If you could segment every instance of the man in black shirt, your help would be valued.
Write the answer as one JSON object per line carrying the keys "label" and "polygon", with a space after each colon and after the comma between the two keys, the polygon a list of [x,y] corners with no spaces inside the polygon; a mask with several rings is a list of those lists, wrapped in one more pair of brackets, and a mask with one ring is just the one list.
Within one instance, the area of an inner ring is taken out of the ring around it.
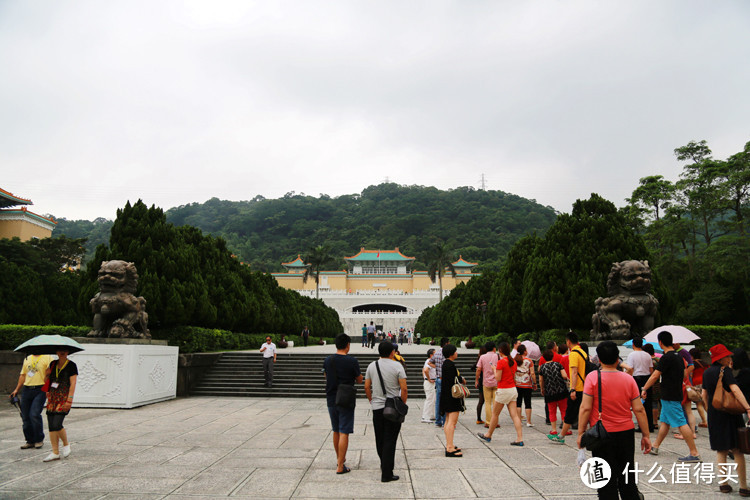
{"label": "man in black shirt", "polygon": [[645,399],[648,391],[661,376],[661,398],[662,408],[660,416],[660,423],[658,435],[650,453],[657,456],[660,445],[669,433],[670,427],[677,427],[689,449],[689,456],[677,458],[679,462],[697,463],[702,461],[695,445],[693,430],[689,427],[681,405],[682,397],[682,387],[685,364],[682,357],[674,352],[672,334],[667,331],[663,331],[658,334],[658,342],[664,353],[649,379],[642,388],[641,398]]}
{"label": "man in black shirt", "polygon": [[343,474],[351,471],[344,464],[348,447],[349,434],[353,433],[354,417],[354,407],[348,408],[336,405],[336,395],[340,384],[354,385],[363,381],[363,376],[360,369],[358,360],[352,356],[347,355],[350,349],[350,337],[343,333],[336,337],[335,342],[337,350],[335,354],[326,358],[323,365],[326,381],[326,392],[327,404],[333,432],[333,444],[337,457],[337,474]]}

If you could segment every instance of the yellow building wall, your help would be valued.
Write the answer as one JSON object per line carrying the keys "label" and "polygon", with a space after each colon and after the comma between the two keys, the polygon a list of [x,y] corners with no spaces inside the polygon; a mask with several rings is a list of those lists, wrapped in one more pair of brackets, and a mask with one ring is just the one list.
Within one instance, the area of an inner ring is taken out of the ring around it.
{"label": "yellow building wall", "polygon": [[[415,274],[408,278],[384,277],[366,277],[358,275],[354,277],[341,274],[327,276],[328,286],[331,291],[354,293],[358,291],[390,290],[395,291],[402,291],[406,293],[429,290],[433,285],[427,274]],[[274,276],[281,287],[293,290],[316,290],[314,279],[308,279],[307,283],[303,283],[302,276],[297,274],[276,274]],[[467,282],[471,279],[472,275],[453,277],[449,275],[443,277],[443,290],[450,290],[462,282]],[[321,286],[325,283],[321,274]],[[375,286],[376,284],[386,286]]]}
{"label": "yellow building wall", "polygon": [[401,291],[409,293],[413,291],[412,279],[381,277],[361,277],[353,278],[350,276],[348,280],[348,289],[355,292],[359,290],[364,291],[384,290]]}
{"label": "yellow building wall", "polygon": [[27,241],[33,238],[48,238],[52,236],[52,231],[31,223],[21,220],[0,220],[0,238],[8,238],[19,237],[23,241]]}

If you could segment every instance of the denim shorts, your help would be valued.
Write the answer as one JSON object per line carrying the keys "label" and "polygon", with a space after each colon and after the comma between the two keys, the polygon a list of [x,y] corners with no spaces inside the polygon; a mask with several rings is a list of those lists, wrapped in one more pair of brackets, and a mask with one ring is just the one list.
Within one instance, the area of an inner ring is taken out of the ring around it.
{"label": "denim shorts", "polygon": [[332,431],[344,434],[353,434],[354,418],[354,408],[349,409],[336,406],[328,406],[328,409],[332,427]]}
{"label": "denim shorts", "polygon": [[673,401],[661,400],[662,407],[659,420],[667,424],[671,427],[677,428],[688,424],[680,401]]}

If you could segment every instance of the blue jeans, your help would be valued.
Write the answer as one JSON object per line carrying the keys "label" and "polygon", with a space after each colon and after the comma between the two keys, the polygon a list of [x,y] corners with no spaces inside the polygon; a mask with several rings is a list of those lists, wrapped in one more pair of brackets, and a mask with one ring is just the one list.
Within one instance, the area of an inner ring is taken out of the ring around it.
{"label": "blue jeans", "polygon": [[436,378],[435,381],[436,398],[435,409],[435,425],[443,425],[445,421],[444,415],[440,415],[441,384],[441,378]]}
{"label": "blue jeans", "polygon": [[40,386],[25,386],[21,395],[21,410],[23,425],[23,431],[27,443],[33,444],[43,442],[45,437],[44,432],[43,422],[41,414],[46,402],[46,393],[42,391]]}

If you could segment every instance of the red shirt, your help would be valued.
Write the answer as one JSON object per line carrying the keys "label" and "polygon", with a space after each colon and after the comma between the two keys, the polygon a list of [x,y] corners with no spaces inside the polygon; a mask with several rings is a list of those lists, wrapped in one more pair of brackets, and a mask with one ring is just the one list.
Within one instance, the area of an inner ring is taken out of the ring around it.
{"label": "red shirt", "polygon": [[499,389],[514,388],[515,390],[516,386],[514,376],[517,370],[517,365],[515,361],[512,367],[509,366],[508,358],[504,357],[498,361],[497,366],[498,371],[502,370],[497,386]]}
{"label": "red shirt", "polygon": [[[640,397],[637,385],[633,377],[624,372],[614,371],[601,371],[602,385],[602,419],[605,429],[609,432],[617,432],[634,429],[631,413],[632,401]],[[585,377],[584,393],[594,398],[589,423],[593,427],[598,419],[598,379],[597,372],[593,372]]]}
{"label": "red shirt", "polygon": [[[554,352],[552,361],[560,363],[564,368],[566,373],[569,373],[569,359],[567,355],[563,356],[556,352]],[[543,357],[539,359],[539,367],[546,363]]]}

